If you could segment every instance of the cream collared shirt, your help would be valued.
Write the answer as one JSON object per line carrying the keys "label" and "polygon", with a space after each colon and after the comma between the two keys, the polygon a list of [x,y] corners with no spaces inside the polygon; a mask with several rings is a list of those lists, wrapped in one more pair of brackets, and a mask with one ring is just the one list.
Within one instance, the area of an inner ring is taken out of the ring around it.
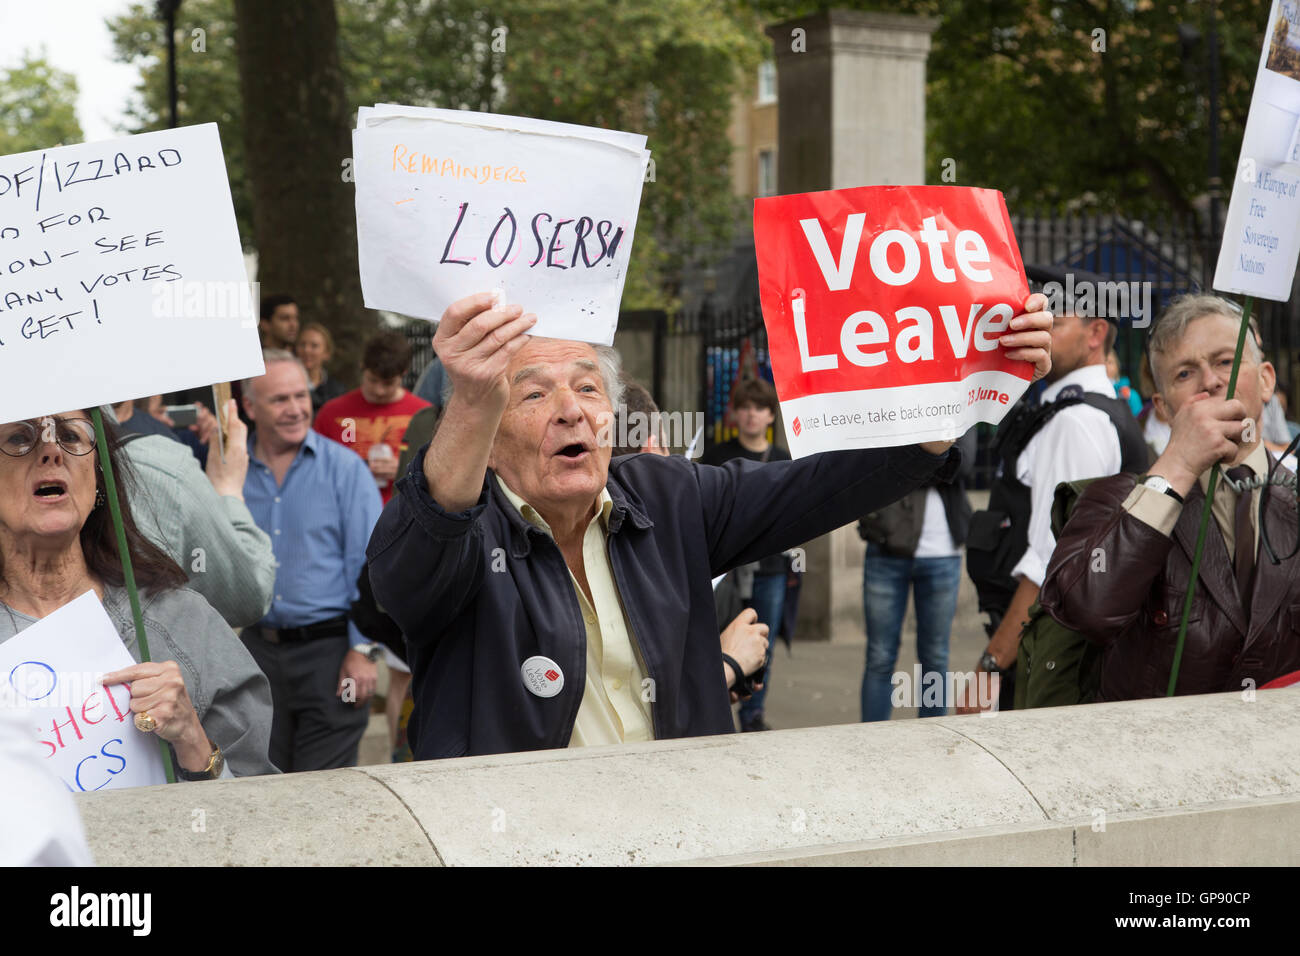
{"label": "cream collared shirt", "polygon": [[[606,545],[608,517],[614,503],[607,490],[602,488],[597,510],[585,532],[583,544],[583,563],[592,598],[590,602],[570,569],[570,578],[582,613],[586,634],[586,677],[584,691],[570,741],[569,747],[604,745],[655,739],[649,703],[653,693],[633,646],[631,632],[617,588]],[[553,537],[551,529],[537,511],[496,476],[501,490],[526,520]]]}
{"label": "cream collared shirt", "polygon": [[[1167,536],[1171,535],[1181,513],[1183,506],[1165,493],[1156,491],[1139,483],[1126,499],[1122,507],[1131,514]],[[1215,499],[1211,511],[1223,538],[1230,558],[1235,554],[1235,509],[1238,495],[1225,480],[1226,475],[1222,475],[1216,485]],[[1267,477],[1269,464],[1269,456],[1264,444],[1260,441],[1243,462],[1256,476]],[[1258,522],[1259,487],[1250,492],[1252,499],[1250,518],[1255,535],[1255,551],[1258,552],[1259,535]],[[1207,493],[1210,471],[1206,470],[1198,479],[1203,494]]]}

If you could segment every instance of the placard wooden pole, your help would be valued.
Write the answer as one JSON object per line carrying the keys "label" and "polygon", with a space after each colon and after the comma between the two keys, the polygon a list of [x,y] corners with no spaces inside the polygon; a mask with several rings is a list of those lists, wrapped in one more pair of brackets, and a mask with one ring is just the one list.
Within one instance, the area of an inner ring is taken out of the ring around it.
{"label": "placard wooden pole", "polygon": [[218,452],[223,462],[225,461],[226,448],[229,436],[229,423],[227,419],[227,406],[231,396],[231,384],[227,382],[217,383],[212,386],[214,401],[214,412],[217,422],[216,432],[218,443]]}

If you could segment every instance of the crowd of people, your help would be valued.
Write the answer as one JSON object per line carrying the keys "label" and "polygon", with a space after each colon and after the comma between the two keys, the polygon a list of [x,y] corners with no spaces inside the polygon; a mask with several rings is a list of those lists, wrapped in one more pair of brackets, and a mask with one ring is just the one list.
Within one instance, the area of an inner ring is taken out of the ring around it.
{"label": "crowd of people", "polygon": [[[1171,304],[1149,336],[1150,407],[1132,411],[1133,386],[1106,370],[1119,323],[1066,304],[1054,318],[1034,293],[1000,340],[1008,358],[1027,362],[1044,385],[1006,417],[993,449],[1001,464],[986,508],[973,514],[968,495],[976,436],[896,448],[822,453],[795,461],[771,439],[779,408],[770,383],[745,378],[732,395],[737,437],[708,449],[701,463],[669,452],[658,429],[608,428],[615,416],[655,422],[655,397],[624,376],[616,349],[529,335],[536,317],[482,293],[452,304],[436,328],[434,361],[407,392],[412,350],[401,332],[378,331],[363,346],[359,387],[348,391],[326,371],[335,350],[327,328],[300,323],[297,302],[279,295],[262,302],[263,374],[240,383],[221,420],[203,408],[192,426],[173,428],[156,396],[105,408],[105,432],[152,657],[105,679],[129,683],[136,728],[167,741],[182,780],[354,766],[384,659],[388,676],[385,710],[394,761],[619,743],[736,731],[763,731],[774,641],[790,615],[793,548],[855,520],[866,543],[863,596],[867,651],[861,686],[862,720],[887,720],[908,594],[915,595],[919,659],[926,674],[945,674],[964,557],[988,620],[989,644],[972,673],[998,678],[993,698],[974,679],[920,708],[920,716],[1028,705],[1060,693],[1068,671],[1073,702],[1162,695],[1171,674],[1200,510],[1213,464],[1224,465],[1175,692],[1201,693],[1264,685],[1298,670],[1296,556],[1273,557],[1296,537],[1295,488],[1275,481],[1286,428],[1259,433],[1277,385],[1257,332],[1248,340],[1234,399],[1225,396],[1241,314],[1223,298],[1190,295]],[[91,589],[99,596],[134,659],[141,661],[89,409],[74,409],[0,427],[0,642]],[[1053,662],[1041,667],[1047,641],[1033,623],[1050,620]],[[610,448],[609,435],[642,434],[635,447]]]}

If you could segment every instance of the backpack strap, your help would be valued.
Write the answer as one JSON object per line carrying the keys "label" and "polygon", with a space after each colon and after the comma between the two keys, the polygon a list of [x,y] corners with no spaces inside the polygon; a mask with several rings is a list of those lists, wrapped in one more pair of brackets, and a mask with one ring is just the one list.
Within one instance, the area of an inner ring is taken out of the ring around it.
{"label": "backpack strap", "polygon": [[1099,478],[1093,478],[1061,482],[1055,489],[1051,513],[1051,527],[1054,537],[1059,538],[1073,510],[1084,491]]}
{"label": "backpack strap", "polygon": [[1001,456],[1003,462],[1012,462],[1021,454],[1032,438],[1058,414],[1068,408],[1084,402],[1084,398],[1079,395],[1066,395],[1054,401],[1033,408],[1023,407],[1005,427],[999,428],[993,446],[994,453]]}
{"label": "backpack strap", "polygon": [[995,452],[1001,455],[1004,462],[1014,463],[1032,438],[1059,413],[1075,405],[1085,404],[1106,414],[1115,430],[1121,453],[1121,469],[1127,471],[1143,471],[1150,462],[1150,454],[1141,430],[1127,405],[1117,399],[1095,392],[1086,392],[1079,385],[1065,387],[1055,400],[1016,416],[1005,429],[1000,428],[993,447]]}
{"label": "backpack strap", "polygon": [[1083,394],[1084,403],[1107,414],[1115,430],[1120,445],[1122,471],[1139,472],[1144,471],[1151,462],[1151,454],[1140,426],[1126,403],[1116,398],[1112,398],[1093,392]]}

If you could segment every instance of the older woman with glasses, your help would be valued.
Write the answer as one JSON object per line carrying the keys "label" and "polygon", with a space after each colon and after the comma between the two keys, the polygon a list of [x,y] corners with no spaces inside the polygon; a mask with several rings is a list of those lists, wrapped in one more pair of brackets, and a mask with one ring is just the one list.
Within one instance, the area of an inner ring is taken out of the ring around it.
{"label": "older woman with glasses", "polygon": [[[108,455],[121,490],[121,514],[153,660],[104,675],[104,684],[128,683],[137,730],[159,735],[171,745],[179,778],[193,780],[277,772],[267,757],[272,712],[269,683],[234,633],[200,595],[185,588],[186,575],[171,559],[138,532],[129,505],[131,477],[122,458],[115,429],[105,421]],[[96,430],[85,411],[74,411],[0,425],[0,643],[88,591],[95,590],[133,658],[140,659],[121,560],[96,452]]]}

